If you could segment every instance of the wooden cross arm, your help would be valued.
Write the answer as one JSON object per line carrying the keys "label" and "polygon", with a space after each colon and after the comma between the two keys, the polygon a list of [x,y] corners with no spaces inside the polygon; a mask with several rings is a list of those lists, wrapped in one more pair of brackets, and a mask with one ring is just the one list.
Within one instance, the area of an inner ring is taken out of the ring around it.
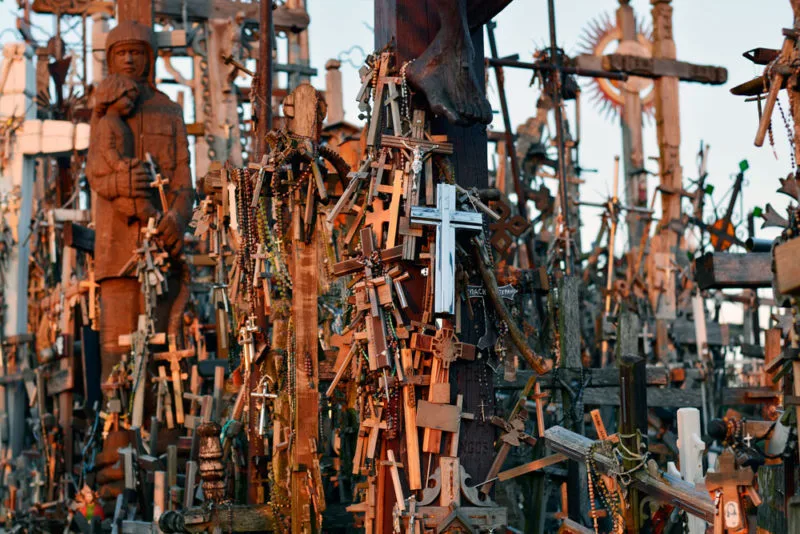
{"label": "wooden cross arm", "polygon": [[382,146],[389,148],[395,148],[400,149],[417,146],[426,153],[433,152],[433,153],[449,155],[453,154],[453,144],[445,142],[433,142],[425,140],[413,139],[398,136],[386,135],[382,135],[381,140]]}
{"label": "wooden cross arm", "polygon": [[602,56],[596,56],[589,54],[583,54],[574,59],[575,66],[579,68],[611,72],[620,72],[645,78],[676,77],[683,81],[715,85],[726,84],[728,71],[723,67],[707,65],[699,65],[672,59],[656,58],[650,58],[620,54],[613,54]]}
{"label": "wooden cross arm", "polygon": [[497,477],[499,481],[504,481],[532,472],[539,470],[554,464],[568,460],[567,456],[558,453],[542,458],[538,459],[499,473]]}
{"label": "wooden cross arm", "polygon": [[175,351],[156,353],[154,355],[154,360],[159,361],[163,361],[178,362],[183,359],[195,356],[195,349],[186,349],[184,350]]}
{"label": "wooden cross arm", "polygon": [[[713,523],[717,512],[716,507],[702,485],[692,486],[683,480],[663,472],[661,478],[652,477],[646,469],[639,469],[631,474],[633,487],[661,501],[671,503],[692,514],[703,519],[709,523]],[[548,447],[555,452],[564,454],[569,459],[583,464],[594,441],[588,438],[559,426],[552,426],[545,431],[545,437]],[[607,473],[612,464],[612,460],[599,453],[594,456],[596,464],[601,471]]]}
{"label": "wooden cross arm", "polygon": [[750,467],[738,469],[734,472],[711,472],[707,473],[705,480],[706,489],[710,492],[721,489],[726,485],[734,485],[744,487],[752,485],[755,477],[754,473]]}
{"label": "wooden cross arm", "polygon": [[509,423],[508,423],[502,418],[498,416],[492,415],[489,420],[490,423],[498,427],[506,432],[511,431],[511,427]]}
{"label": "wooden cross arm", "polygon": [[[150,345],[162,345],[166,343],[166,333],[157,333],[149,336],[147,343]],[[118,339],[118,344],[123,347],[128,347],[132,346],[134,334],[127,334],[123,335],[120,335]]]}
{"label": "wooden cross arm", "polygon": [[[338,277],[343,276],[348,274],[352,274],[364,269],[364,263],[357,259],[350,259],[334,264],[333,269],[334,276]],[[395,261],[402,258],[403,247],[400,245],[392,248],[381,250],[380,255],[382,261],[387,262]]]}

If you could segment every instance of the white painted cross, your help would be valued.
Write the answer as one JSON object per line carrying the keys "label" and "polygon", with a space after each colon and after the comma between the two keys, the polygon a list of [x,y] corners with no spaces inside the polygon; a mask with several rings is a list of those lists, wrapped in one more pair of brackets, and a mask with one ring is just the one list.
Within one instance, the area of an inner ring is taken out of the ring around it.
{"label": "white painted cross", "polygon": [[[705,444],[701,438],[700,411],[696,408],[680,408],[677,413],[678,429],[678,440],[680,471],[680,476],[687,482],[693,485],[703,481],[703,474],[702,459],[705,448]],[[706,524],[704,520],[688,513],[688,534],[703,534],[706,530]],[[669,470],[675,470],[674,462],[670,462]]]}
{"label": "white painted cross", "polygon": [[434,313],[455,314],[455,258],[456,246],[455,233],[456,229],[462,229],[476,231],[481,231],[483,227],[481,214],[472,212],[456,211],[456,186],[440,183],[437,186],[437,207],[411,207],[411,224],[436,225],[435,264],[435,273],[434,278],[435,290]]}

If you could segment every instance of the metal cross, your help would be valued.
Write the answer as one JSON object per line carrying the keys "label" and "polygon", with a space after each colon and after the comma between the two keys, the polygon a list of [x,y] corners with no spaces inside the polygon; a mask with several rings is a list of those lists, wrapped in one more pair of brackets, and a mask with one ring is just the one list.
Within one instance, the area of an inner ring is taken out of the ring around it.
{"label": "metal cross", "polygon": [[411,207],[411,224],[436,225],[435,260],[435,294],[434,313],[455,314],[455,252],[456,248],[455,229],[463,229],[475,231],[481,231],[483,227],[481,213],[456,211],[456,186],[441,183],[437,184],[437,207]]}

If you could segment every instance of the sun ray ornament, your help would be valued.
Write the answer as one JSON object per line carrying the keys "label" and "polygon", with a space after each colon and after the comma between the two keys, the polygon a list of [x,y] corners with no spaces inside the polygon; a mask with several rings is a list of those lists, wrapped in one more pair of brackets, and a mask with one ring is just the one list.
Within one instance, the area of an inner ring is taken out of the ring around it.
{"label": "sun ray ornament", "polygon": [[[579,42],[579,53],[599,57],[611,54],[621,54],[645,57],[652,57],[652,30],[648,23],[642,19],[636,20],[637,41],[621,42],[622,30],[610,14],[604,13],[591,20],[580,35]],[[627,81],[621,81],[602,78],[588,78],[589,98],[606,118],[618,117],[624,101],[623,88],[639,92],[642,102],[643,115],[649,118],[654,117],[654,101],[653,80],[636,76],[630,76]]]}

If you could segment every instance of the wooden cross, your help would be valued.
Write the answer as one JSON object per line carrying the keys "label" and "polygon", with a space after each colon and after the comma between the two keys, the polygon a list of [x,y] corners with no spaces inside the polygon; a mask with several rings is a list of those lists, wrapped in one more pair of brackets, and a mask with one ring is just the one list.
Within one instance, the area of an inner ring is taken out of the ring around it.
{"label": "wooden cross", "polygon": [[382,465],[389,467],[396,501],[396,506],[400,512],[405,512],[405,502],[398,468],[403,468],[402,464],[396,461],[395,455],[393,449],[388,449],[386,452],[388,460],[382,461]]}
{"label": "wooden cross", "polygon": [[130,334],[120,336],[117,343],[123,347],[131,347],[131,351],[134,356],[134,396],[131,426],[141,428],[143,421],[144,400],[146,385],[145,375],[146,371],[148,354],[146,349],[148,345],[163,345],[166,341],[166,335],[162,333],[151,333],[150,322],[145,314],[138,317],[138,326],[136,331]]}
{"label": "wooden cross", "polygon": [[260,200],[265,178],[268,173],[272,174],[275,170],[274,166],[269,164],[269,157],[264,153],[260,163],[249,163],[248,168],[257,170],[257,177],[253,192],[253,198],[251,202],[251,208],[257,208]]}
{"label": "wooden cross", "polygon": [[35,505],[41,503],[41,490],[40,488],[46,485],[45,481],[42,479],[40,471],[38,469],[34,471],[34,476],[30,486],[32,489],[32,493],[31,502]]}
{"label": "wooden cross", "polygon": [[377,162],[373,161],[371,157],[366,160],[369,162],[368,167],[372,170],[371,174],[373,177],[370,182],[367,194],[367,201],[371,204],[373,201],[375,196],[378,192],[378,188],[383,186],[383,176],[386,171],[392,171],[394,167],[393,163],[387,163],[387,159],[391,153],[387,148],[382,148]]}
{"label": "wooden cross", "polygon": [[269,270],[267,269],[268,261],[272,255],[266,251],[266,247],[263,243],[259,243],[256,252],[254,256],[255,260],[253,283],[253,287],[262,287],[264,302],[264,314],[269,316],[271,308],[271,288]]}
{"label": "wooden cross", "polygon": [[549,394],[543,393],[539,381],[537,381],[534,386],[534,393],[532,397],[534,400],[536,408],[537,433],[540,438],[544,437],[545,428],[544,417],[544,400],[549,398]]}
{"label": "wooden cross", "polygon": [[166,373],[164,366],[159,366],[158,371],[159,375],[151,380],[158,384],[157,389],[157,397],[156,416],[161,422],[165,417],[168,429],[174,428],[174,419],[172,407],[172,402],[169,393],[167,384],[170,380]]}
{"label": "wooden cross", "polygon": [[[435,354],[431,367],[429,388],[427,400],[432,403],[446,404],[450,402],[449,365],[453,361],[463,354],[472,355],[463,359],[474,359],[474,346],[456,342],[454,331],[449,321],[443,319],[442,327],[432,336],[419,332],[412,334],[410,342],[411,349]],[[423,452],[438,454],[441,444],[441,431],[433,427],[425,427],[423,442]],[[464,347],[471,347],[473,350],[464,350]]]}
{"label": "wooden cross", "polygon": [[502,254],[506,254],[510,246],[514,243],[514,238],[521,236],[531,224],[525,218],[518,214],[512,215],[511,208],[502,200],[495,203],[499,218],[494,222],[490,223],[489,230],[493,233],[490,242],[495,249]]}
{"label": "wooden cross", "polygon": [[[718,460],[719,464],[717,472],[709,472],[706,476],[706,488],[716,503],[719,499],[717,515],[715,519],[715,532],[727,532],[736,533],[747,532],[747,520],[740,495],[740,491],[744,490],[756,506],[761,505],[761,500],[758,494],[753,488],[753,484],[755,476],[751,468],[736,469],[735,457],[732,451],[728,449],[721,454]],[[718,522],[723,522],[723,530],[718,530]]]}
{"label": "wooden cross", "polygon": [[376,243],[379,248],[383,248],[384,234],[384,224],[389,224],[391,227],[391,219],[390,210],[385,208],[383,200],[377,199],[371,203],[371,211],[367,211],[365,217],[365,226],[373,228]]}
{"label": "wooden cross", "polygon": [[[350,260],[334,265],[334,274],[338,276],[357,272],[363,269],[365,282],[364,290],[368,296],[370,311],[365,320],[367,333],[368,351],[370,370],[385,368],[390,366],[387,347],[384,314],[375,284],[371,282],[373,278],[372,263],[375,252],[374,234],[371,228],[363,228],[360,232],[364,261]],[[400,259],[403,247],[399,246],[392,249],[379,251],[378,254],[384,263],[394,260]]]}
{"label": "wooden cross", "polygon": [[[381,219],[380,224],[384,222],[388,222],[388,233],[385,248],[393,248],[397,243],[397,238],[400,215],[400,205],[401,199],[404,195],[404,173],[400,170],[395,170],[393,182],[391,186],[387,186],[378,184],[376,188],[378,192],[390,194],[391,198],[389,210],[385,212],[385,221]],[[381,246],[380,239],[378,245]],[[367,218],[369,223],[369,214]],[[378,204],[383,207],[382,203]],[[382,237],[382,230],[380,234]]]}
{"label": "wooden cross", "polygon": [[441,183],[437,185],[437,208],[431,208],[414,206],[411,211],[411,224],[436,225],[435,266],[434,278],[436,286],[434,305],[434,313],[455,314],[455,255],[456,251],[455,230],[460,229],[478,231],[482,230],[483,218],[479,213],[456,211],[456,188],[452,185]]}
{"label": "wooden cross", "polygon": [[154,356],[155,361],[167,361],[170,363],[171,379],[172,380],[176,414],[176,422],[180,425],[184,424],[183,396],[182,385],[182,380],[188,376],[181,373],[180,363],[182,359],[193,357],[195,353],[194,349],[178,350],[176,340],[174,335],[169,335],[169,351],[165,352],[157,353]]}
{"label": "wooden cross", "polygon": [[383,408],[375,405],[371,398],[369,404],[370,415],[362,420],[356,447],[353,463],[353,475],[359,475],[366,459],[374,460],[380,430],[386,430],[389,424],[381,418]]}
{"label": "wooden cross", "polygon": [[347,177],[349,181],[347,186],[332,209],[331,209],[326,217],[327,223],[332,224],[340,213],[349,211],[356,199],[358,190],[371,175],[368,171],[371,161],[371,157],[368,157],[357,172],[350,172]]}
{"label": "wooden cross", "polygon": [[255,357],[254,334],[260,330],[256,324],[256,317],[252,315],[246,319],[245,324],[239,329],[239,342],[242,347],[242,360],[245,370],[249,371],[251,365],[254,363]]}
{"label": "wooden cross", "polygon": [[441,365],[443,369],[449,369],[451,363],[459,359],[470,361],[474,361],[476,354],[474,345],[469,344],[457,341],[457,338],[450,322],[444,321],[441,328],[437,329],[433,336],[419,332],[412,334],[410,342],[410,348],[433,354],[435,358],[441,360]]}
{"label": "wooden cross", "polygon": [[491,416],[490,422],[503,430],[503,434],[499,438],[502,443],[498,452],[487,475],[487,482],[481,487],[481,492],[486,495],[490,492],[493,485],[492,481],[498,474],[512,447],[516,447],[526,443],[531,446],[535,445],[536,439],[525,432],[525,424],[529,415],[526,410],[521,409],[507,421],[497,416]]}
{"label": "wooden cross", "polygon": [[417,414],[415,407],[416,400],[415,385],[409,380],[414,369],[411,349],[401,349],[401,367],[406,382],[403,386],[403,401],[407,463],[407,473],[410,490],[415,491],[422,488],[421,479],[421,462],[419,448],[419,443],[416,418]]}
{"label": "wooden cross", "polygon": [[155,164],[149,152],[146,154],[147,166],[151,175],[152,175],[153,179],[149,184],[151,188],[157,188],[158,190],[162,209],[165,214],[169,210],[169,206],[164,188],[164,186],[169,184],[170,180],[167,178],[163,178],[161,174],[157,169]]}
{"label": "wooden cross", "polygon": [[94,264],[93,259],[87,258],[89,266],[87,279],[79,282],[80,289],[88,289],[89,300],[88,311],[88,317],[92,324],[92,329],[97,330],[96,322],[97,316],[97,297],[96,290],[100,287],[95,278]]}

